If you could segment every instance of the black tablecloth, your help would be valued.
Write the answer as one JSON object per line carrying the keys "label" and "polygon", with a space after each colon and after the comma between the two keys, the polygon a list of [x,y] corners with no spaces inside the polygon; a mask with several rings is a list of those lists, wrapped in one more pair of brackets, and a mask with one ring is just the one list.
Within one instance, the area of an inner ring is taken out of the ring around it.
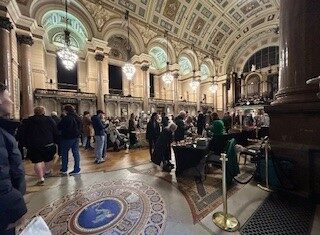
{"label": "black tablecloth", "polygon": [[174,154],[175,154],[176,166],[176,175],[178,176],[182,174],[185,170],[192,168],[196,168],[202,176],[203,174],[204,176],[205,157],[208,153],[209,151],[207,147],[195,147],[191,146],[173,146]]}

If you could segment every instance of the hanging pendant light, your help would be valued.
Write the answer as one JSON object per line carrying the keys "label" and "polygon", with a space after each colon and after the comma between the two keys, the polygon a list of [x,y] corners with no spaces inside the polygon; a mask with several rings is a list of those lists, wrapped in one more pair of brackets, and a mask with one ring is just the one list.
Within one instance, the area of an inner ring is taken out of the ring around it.
{"label": "hanging pendant light", "polygon": [[213,92],[211,93],[216,93],[218,89],[218,86],[216,82],[215,84],[214,77],[211,78],[213,78],[212,83],[209,88],[209,91]]}
{"label": "hanging pendant light", "polygon": [[136,70],[135,66],[130,62],[131,51],[130,40],[129,15],[129,11],[126,11],[125,18],[125,19],[127,22],[127,57],[127,61],[122,68],[122,70],[128,80],[132,80],[135,74]]}
{"label": "hanging pendant light", "polygon": [[[164,83],[168,85],[171,84],[174,78],[174,77],[170,71],[169,70],[169,62],[167,59],[166,73],[162,76],[162,79]],[[168,32],[166,32],[165,35],[167,42],[167,58],[168,60],[168,46],[169,48],[168,41]]]}
{"label": "hanging pendant light", "polygon": [[78,56],[75,51],[73,51],[70,47],[70,31],[68,31],[68,17],[67,0],[65,0],[65,4],[66,20],[66,28],[64,32],[65,34],[64,47],[57,51],[57,54],[60,59],[61,59],[62,63],[67,70],[72,70],[75,66],[76,63],[78,59]]}
{"label": "hanging pendant light", "polygon": [[189,84],[192,90],[194,91],[199,87],[200,83],[198,80],[195,80],[195,70],[193,70],[193,80],[189,83],[191,84]]}

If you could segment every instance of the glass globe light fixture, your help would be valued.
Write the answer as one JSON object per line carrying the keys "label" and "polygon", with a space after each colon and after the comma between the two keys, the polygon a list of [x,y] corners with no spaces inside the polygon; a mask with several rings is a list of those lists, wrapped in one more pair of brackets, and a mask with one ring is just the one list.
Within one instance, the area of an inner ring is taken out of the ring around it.
{"label": "glass globe light fixture", "polygon": [[218,85],[215,83],[214,83],[210,85],[209,90],[210,91],[213,93],[216,93],[218,89]]}
{"label": "glass globe light fixture", "polygon": [[136,71],[136,70],[135,66],[131,63],[128,62],[127,64],[126,62],[122,68],[122,70],[128,80],[132,80]]}

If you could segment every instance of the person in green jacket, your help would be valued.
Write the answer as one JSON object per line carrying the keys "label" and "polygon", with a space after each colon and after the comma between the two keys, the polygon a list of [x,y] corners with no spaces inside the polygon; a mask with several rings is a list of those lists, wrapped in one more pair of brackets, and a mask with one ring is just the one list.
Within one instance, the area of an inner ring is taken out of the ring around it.
{"label": "person in green jacket", "polygon": [[221,120],[219,118],[217,113],[212,113],[212,117],[211,132],[212,135],[221,135],[225,134],[225,129],[224,122]]}

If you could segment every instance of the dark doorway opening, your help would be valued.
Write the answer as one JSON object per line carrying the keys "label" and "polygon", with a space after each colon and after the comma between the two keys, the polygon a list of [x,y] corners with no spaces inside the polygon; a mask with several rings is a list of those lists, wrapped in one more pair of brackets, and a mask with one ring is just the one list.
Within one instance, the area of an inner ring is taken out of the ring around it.
{"label": "dark doorway opening", "polygon": [[77,73],[77,63],[75,66],[72,70],[67,70],[64,66],[60,58],[57,57],[57,71],[58,89],[59,89],[78,90]]}

